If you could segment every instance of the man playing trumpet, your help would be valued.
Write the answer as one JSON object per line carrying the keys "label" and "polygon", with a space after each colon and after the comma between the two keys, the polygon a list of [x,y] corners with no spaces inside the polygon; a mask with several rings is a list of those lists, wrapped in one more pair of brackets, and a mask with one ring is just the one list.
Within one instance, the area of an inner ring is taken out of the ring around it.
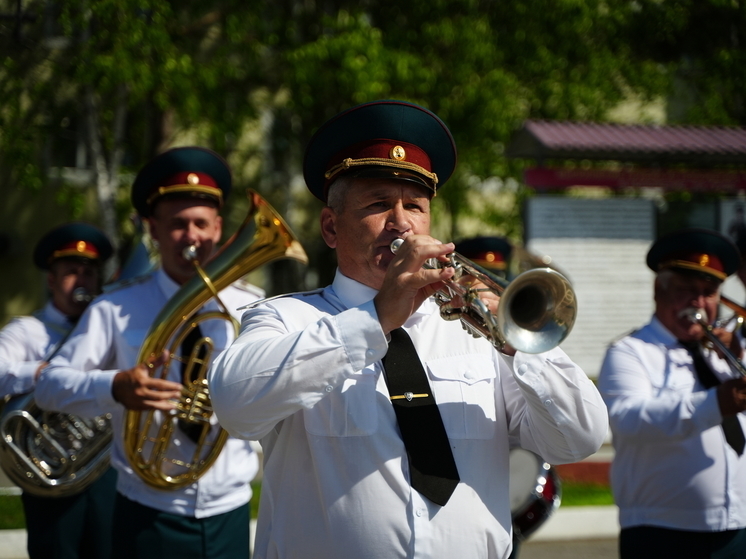
{"label": "man playing trumpet", "polygon": [[[255,558],[355,559],[472,557],[505,559],[511,551],[511,525],[508,483],[509,447],[519,444],[556,463],[577,461],[599,449],[607,430],[606,412],[600,396],[586,375],[558,348],[531,356],[506,347],[502,353],[482,337],[475,339],[463,331],[459,321],[444,322],[431,295],[453,276],[453,268],[424,269],[425,260],[443,258],[455,249],[430,237],[430,200],[455,169],[456,151],[451,133],[438,117],[422,107],[401,101],[377,101],[351,108],[322,125],[307,147],[304,166],[307,187],[327,205],[321,210],[321,233],[326,244],[336,250],[338,269],[333,284],[323,290],[271,300],[246,312],[240,337],[215,362],[209,376],[214,406],[221,423],[233,435],[262,442],[265,465],[255,550]],[[390,248],[395,239],[405,239],[395,255]]]}
{"label": "man playing trumpet", "polygon": [[[743,412],[746,408],[746,382],[718,352],[705,347],[710,345],[703,335],[716,316],[722,282],[739,268],[740,256],[732,242],[715,231],[691,228],[662,237],[651,246],[646,263],[656,274],[654,291],[655,314],[647,325],[609,346],[599,378],[599,387],[608,407],[615,451],[611,472],[612,489],[620,512],[620,554],[623,559],[671,557],[734,559],[746,556],[746,460],[744,453]],[[736,359],[741,355],[736,344]]]}

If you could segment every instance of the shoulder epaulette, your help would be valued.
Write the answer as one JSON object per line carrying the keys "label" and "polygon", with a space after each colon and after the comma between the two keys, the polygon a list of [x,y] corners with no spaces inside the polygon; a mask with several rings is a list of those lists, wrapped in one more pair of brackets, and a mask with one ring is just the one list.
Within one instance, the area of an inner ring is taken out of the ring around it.
{"label": "shoulder epaulette", "polygon": [[619,335],[610,341],[607,345],[609,347],[624,339],[624,338],[632,336],[639,331],[640,331],[640,328],[635,328],[623,334]]}
{"label": "shoulder epaulette", "polygon": [[231,285],[241,290],[252,294],[262,299],[266,298],[266,292],[261,288],[243,279],[238,280]]}
{"label": "shoulder epaulette", "polygon": [[261,299],[248,304],[238,308],[237,310],[244,310],[252,308],[261,304],[283,298],[299,296],[301,297],[314,295],[323,292],[325,288],[319,288],[314,290],[298,292],[293,292],[281,294],[267,298]]}
{"label": "shoulder epaulette", "polygon": [[152,274],[151,272],[147,272],[147,273],[134,277],[112,282],[106,285],[102,289],[102,293],[110,293],[119,290],[123,288],[142,283],[146,281],[150,278]]}

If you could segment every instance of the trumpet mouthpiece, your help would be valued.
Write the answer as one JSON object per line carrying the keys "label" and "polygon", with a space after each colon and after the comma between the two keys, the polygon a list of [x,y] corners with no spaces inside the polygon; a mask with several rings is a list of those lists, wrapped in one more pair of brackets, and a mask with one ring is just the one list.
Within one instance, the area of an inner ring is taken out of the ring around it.
{"label": "trumpet mouthpiece", "polygon": [[397,238],[390,244],[390,248],[391,252],[395,254],[403,243],[405,239],[399,238]]}
{"label": "trumpet mouthpiece", "polygon": [[83,302],[88,303],[93,299],[93,294],[89,293],[87,289],[81,287],[74,289],[72,296],[73,300],[77,303]]}
{"label": "trumpet mouthpiece", "polygon": [[182,253],[183,256],[186,260],[191,261],[195,260],[197,257],[197,248],[194,244],[189,246],[185,247]]}
{"label": "trumpet mouthpiece", "polygon": [[702,310],[692,307],[690,307],[683,310],[679,313],[679,316],[688,318],[692,322],[697,323],[701,323],[706,322],[706,316],[700,311]]}

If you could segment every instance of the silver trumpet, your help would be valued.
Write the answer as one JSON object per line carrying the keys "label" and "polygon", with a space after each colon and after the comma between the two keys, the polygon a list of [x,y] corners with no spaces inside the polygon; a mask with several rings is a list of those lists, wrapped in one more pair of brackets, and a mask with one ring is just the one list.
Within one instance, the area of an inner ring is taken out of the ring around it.
{"label": "silver trumpet", "polygon": [[95,296],[89,292],[86,288],[82,287],[78,287],[73,291],[72,296],[73,300],[77,303],[83,303],[81,302],[89,303]]}
{"label": "silver trumpet", "polygon": [[706,314],[700,309],[692,307],[683,310],[680,314],[686,317],[692,322],[702,326],[704,333],[710,343],[719,350],[719,352],[729,364],[733,371],[738,373],[742,376],[746,376],[746,369],[742,363],[718,337],[713,332],[714,326],[708,323]]}
{"label": "silver trumpet", "polygon": [[[447,263],[436,259],[429,259],[423,266],[428,269],[454,268],[455,274],[434,296],[440,308],[441,317],[447,320],[460,320],[464,329],[475,337],[484,337],[500,351],[507,345],[519,351],[532,354],[545,352],[557,346],[569,335],[577,316],[577,304],[575,294],[568,280],[561,274],[549,268],[537,268],[522,273],[510,282],[503,280],[456,252],[447,255]],[[501,299],[496,313],[492,313],[486,303],[479,298],[479,293],[491,291]],[[395,254],[404,241],[400,238],[393,241],[389,247]]]}

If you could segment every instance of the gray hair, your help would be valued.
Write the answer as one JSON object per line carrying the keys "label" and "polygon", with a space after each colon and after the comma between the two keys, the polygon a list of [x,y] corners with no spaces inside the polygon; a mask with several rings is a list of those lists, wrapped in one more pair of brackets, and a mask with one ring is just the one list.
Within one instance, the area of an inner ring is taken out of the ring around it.
{"label": "gray hair", "polygon": [[675,273],[672,269],[665,269],[658,272],[656,276],[655,282],[663,289],[668,289],[671,279]]}
{"label": "gray hair", "polygon": [[343,175],[334,180],[327,190],[327,200],[326,205],[337,213],[342,213],[344,210],[346,199],[346,195],[355,180],[355,178],[348,175]]}

